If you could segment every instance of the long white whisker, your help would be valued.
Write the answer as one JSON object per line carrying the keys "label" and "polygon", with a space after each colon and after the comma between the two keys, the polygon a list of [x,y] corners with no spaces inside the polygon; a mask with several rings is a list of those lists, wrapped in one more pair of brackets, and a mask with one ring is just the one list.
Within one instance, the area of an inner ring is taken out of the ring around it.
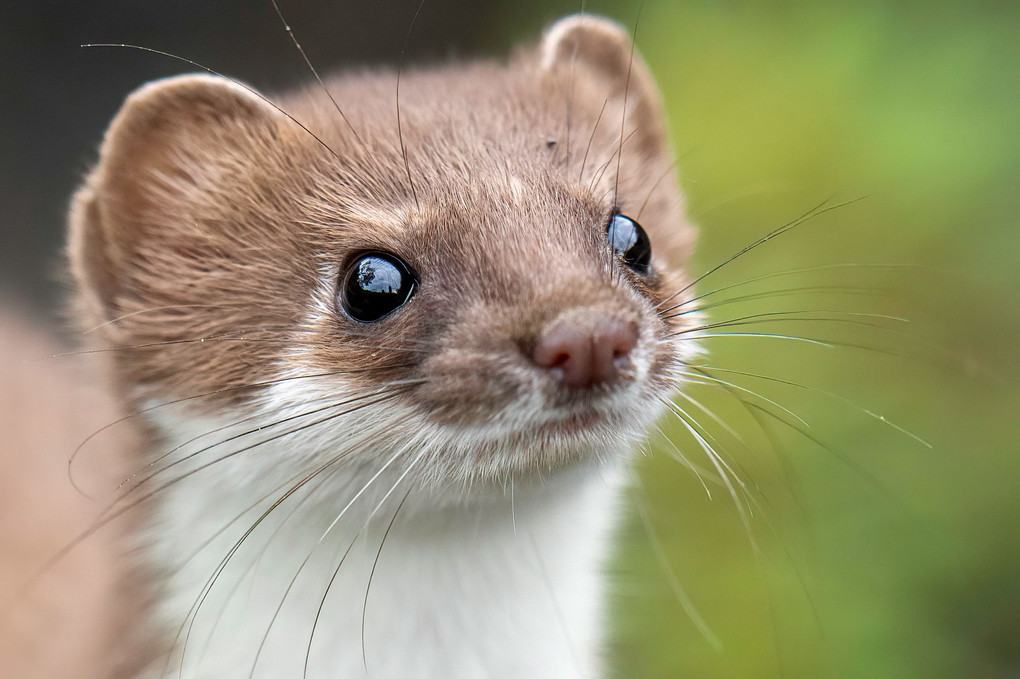
{"label": "long white whisker", "polygon": [[[323,472],[338,463],[346,455],[342,453],[333,457],[305,476],[296,484],[292,486],[272,503],[241,536],[222,559],[204,585],[198,597],[186,615],[179,628],[172,644],[172,648],[176,648],[181,640],[181,636],[187,627],[187,633],[181,648],[180,669],[184,669],[186,650],[195,621],[203,604],[218,578],[234,555],[249,537],[265,520],[274,511],[285,501]],[[160,676],[165,676],[169,670],[173,657],[172,653],[167,656],[167,662]]]}
{"label": "long white whisker", "polygon": [[713,371],[745,376],[790,386],[816,393],[822,394],[834,399],[841,401],[870,417],[877,420],[914,440],[929,449],[933,449],[933,445],[919,436],[890,420],[885,416],[875,412],[845,397],[830,391],[811,385],[807,385],[766,375],[750,372],[703,366],[702,369]]}
{"label": "long white whisker", "polygon": [[[709,474],[708,470],[694,463],[683,453],[672,439],[657,424],[656,429],[666,442],[671,448],[675,454],[671,456],[693,472],[705,491],[708,498],[712,500],[712,494],[703,476]],[[719,481],[714,476],[713,474],[713,481]]]}
{"label": "long white whisker", "polygon": [[667,555],[661,540],[656,532],[647,508],[642,498],[636,498],[635,503],[645,532],[660,567],[665,574],[671,591],[685,613],[701,634],[716,651],[722,650],[723,644],[700,613],[681,583]]}
{"label": "long white whisker", "polygon": [[255,656],[249,676],[253,678],[260,657],[273,626],[294,585],[315,552],[321,545],[346,513],[355,503],[374,483],[396,459],[406,451],[407,445],[398,449],[355,494],[333,520],[309,550],[290,581],[273,615],[261,640]]}
{"label": "long white whisker", "polygon": [[837,263],[798,268],[763,274],[737,282],[721,286],[704,293],[699,294],[664,311],[666,312],[689,304],[693,304],[705,298],[733,289],[749,285],[760,281],[806,273],[810,273],[829,270],[853,268],[883,268],[887,269],[902,268],[927,268],[908,264],[882,263]]}
{"label": "long white whisker", "polygon": [[[753,546],[757,549],[757,545],[752,534],[748,513],[741,501],[734,482],[746,492],[745,485],[692,423],[689,416],[684,410],[668,399],[660,398],[661,402],[677,415],[679,420],[698,443],[722,480],[736,508]],[[732,480],[729,474],[733,475]]]}
{"label": "long white whisker", "polygon": [[[198,666],[200,666],[226,611],[237,592],[247,576],[255,571],[277,536],[297,513],[315,494],[317,490],[334,478],[340,468],[334,468],[322,477],[317,484],[309,489],[305,496],[299,499],[264,542],[257,555],[237,578],[233,586],[224,599],[223,604],[207,635],[206,642],[199,656]],[[250,505],[210,538],[204,542],[202,547],[194,552],[177,568],[178,570],[230,527],[267,499],[266,495],[255,503]],[[301,476],[297,475],[292,477],[285,483],[270,492],[274,494]]]}
{"label": "long white whisker", "polygon": [[686,379],[705,384],[718,383],[746,393],[764,401],[788,414],[800,422],[806,427],[810,428],[810,424],[795,412],[773,400],[759,393],[737,384],[723,380],[719,378],[699,372],[697,374],[690,372],[677,369],[676,374]]}
{"label": "long white whisker", "polygon": [[853,204],[863,199],[861,198],[826,207],[828,199],[816,206],[800,217],[772,231],[724,260],[696,278],[658,304],[657,308],[681,295],[692,288],[701,281],[749,252],[782,235],[810,220],[825,213]]}
{"label": "long white whisker", "polygon": [[414,469],[427,451],[423,449],[407,467],[379,502],[375,506],[339,561],[325,589],[313,621],[305,656],[303,676],[307,674],[313,640],[324,605],[330,590],[346,558],[356,541],[378,511],[408,474]]}

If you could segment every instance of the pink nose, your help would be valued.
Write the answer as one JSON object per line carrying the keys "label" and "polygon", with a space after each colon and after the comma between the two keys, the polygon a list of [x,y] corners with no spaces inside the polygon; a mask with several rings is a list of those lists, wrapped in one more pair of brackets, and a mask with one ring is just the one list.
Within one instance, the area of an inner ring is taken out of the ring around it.
{"label": "pink nose", "polygon": [[555,371],[562,384],[569,387],[585,387],[612,381],[618,374],[620,367],[626,364],[638,340],[638,334],[634,325],[612,316],[600,316],[587,323],[560,321],[545,330],[538,338],[533,349],[531,358],[538,366]]}

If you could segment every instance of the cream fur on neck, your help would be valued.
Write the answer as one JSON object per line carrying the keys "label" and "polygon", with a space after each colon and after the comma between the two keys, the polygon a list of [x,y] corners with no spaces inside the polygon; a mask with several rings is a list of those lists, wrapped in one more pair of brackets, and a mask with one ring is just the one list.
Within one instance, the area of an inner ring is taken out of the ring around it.
{"label": "cream fur on neck", "polygon": [[[144,541],[148,563],[169,573],[156,610],[171,636],[183,629],[169,668],[176,677],[186,636],[182,677],[220,679],[251,676],[261,646],[253,677],[300,677],[313,628],[316,624],[306,676],[310,678],[598,677],[601,665],[600,631],[603,620],[603,568],[621,483],[620,464],[588,464],[557,473],[544,482],[481,500],[435,506],[435,498],[394,471],[340,469],[319,488],[314,480],[279,506],[245,541],[208,592],[189,635],[188,616],[223,557],[266,508],[266,503],[248,511],[254,497],[271,492],[283,478],[263,478],[239,493],[231,480],[245,475],[245,455],[238,455],[167,490]],[[182,442],[224,424],[194,419],[174,424],[175,437]],[[286,446],[269,442],[262,453],[286,459]],[[176,453],[182,457],[199,445],[194,442]],[[152,667],[153,677],[164,669],[165,659]],[[245,515],[216,536],[231,517]]]}

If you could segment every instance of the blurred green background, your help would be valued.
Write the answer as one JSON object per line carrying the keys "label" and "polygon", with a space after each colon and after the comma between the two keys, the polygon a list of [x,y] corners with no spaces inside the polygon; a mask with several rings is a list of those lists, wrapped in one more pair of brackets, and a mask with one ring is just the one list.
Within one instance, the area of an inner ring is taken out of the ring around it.
{"label": "blurred green background", "polygon": [[[645,0],[636,39],[665,93],[690,210],[702,231],[694,272],[705,271],[745,245],[825,201],[863,200],[821,215],[727,266],[700,283],[701,293],[773,272],[814,268],[720,292],[704,302],[731,300],[708,311],[714,322],[772,311],[804,311],[792,316],[717,331],[797,335],[862,346],[829,346],[758,336],[706,338],[706,364],[729,371],[712,373],[749,391],[696,386],[678,404],[697,418],[744,485],[735,501],[710,473],[702,482],[659,436],[650,441],[615,565],[612,661],[619,677],[1020,677],[1020,369],[1020,228],[1020,4],[1010,1],[732,2]],[[57,292],[39,272],[59,246],[64,201],[122,96],[144,79],[181,69],[137,54],[81,54],[80,42],[125,41],[176,51],[269,89],[304,73],[267,3],[145,3],[115,2],[104,8],[45,2],[17,6],[22,15],[2,22],[13,37],[4,41],[2,281],[5,290],[50,315]],[[483,4],[440,0],[426,4],[410,53],[437,56],[453,43],[455,52],[499,54],[578,6],[576,2],[498,1]],[[295,0],[284,5],[310,54],[321,65],[396,58],[415,1],[353,5]],[[662,427],[689,461],[712,468],[698,444],[675,418]],[[605,0],[586,7],[634,26],[640,2]],[[701,630],[680,601],[687,596],[710,631]],[[908,318],[909,323],[833,313],[866,313]],[[877,415],[931,442],[930,450]],[[739,374],[758,373],[794,383],[790,385]],[[375,17],[368,31],[357,12]],[[829,267],[841,263],[899,265]]]}
{"label": "blurred green background", "polygon": [[[906,356],[764,338],[712,338],[707,364],[823,387],[908,429],[932,443],[931,451],[838,398],[761,380],[714,373],[767,396],[801,416],[826,449],[767,417],[779,451],[773,452],[732,398],[712,407],[748,439],[744,449],[706,420],[756,498],[748,532],[726,492],[714,488],[710,500],[691,473],[662,453],[645,461],[641,471],[654,526],[676,575],[723,647],[715,650],[678,607],[639,520],[631,520],[619,565],[626,583],[642,583],[616,597],[620,677],[1020,677],[1020,396],[1017,351],[1020,340],[1020,196],[1020,4],[1004,2],[647,2],[641,14],[637,39],[665,92],[692,212],[703,228],[698,271],[828,198],[865,200],[815,219],[703,280],[702,291],[764,273],[838,262],[892,262],[915,267],[832,269],[767,281],[739,293],[802,287],[799,293],[713,308],[713,321],[769,311],[833,309],[903,316],[910,324],[884,323],[899,332],[829,322],[785,321],[733,329],[817,337],[883,347]],[[874,294],[813,293],[802,288],[835,285],[881,288]],[[611,15],[633,23],[637,3],[612,5]],[[675,425],[671,431],[690,458],[699,456],[693,442]]]}

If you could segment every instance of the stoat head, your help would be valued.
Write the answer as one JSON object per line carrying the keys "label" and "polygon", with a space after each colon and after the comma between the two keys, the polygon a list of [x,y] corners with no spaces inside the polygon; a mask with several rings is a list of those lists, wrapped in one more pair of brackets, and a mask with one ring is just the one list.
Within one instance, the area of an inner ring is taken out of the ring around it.
{"label": "stoat head", "polygon": [[[395,72],[353,73],[325,83],[344,115],[317,86],[273,101],[224,78],[194,75],[153,82],[131,95],[106,134],[100,161],[73,202],[69,251],[83,316],[112,355],[115,377],[136,406],[176,400],[175,417],[207,417],[279,433],[275,456],[257,463],[287,466],[339,455],[372,465],[392,451],[432,482],[528,477],[627,449],[659,413],[691,344],[670,340],[690,324],[689,316],[663,313],[686,299],[685,261],[693,233],[684,218],[658,89],[624,29],[604,19],[576,16],[553,25],[537,49],[525,50],[507,64],[459,64],[400,74],[398,103]],[[154,418],[172,430],[174,418]]]}

